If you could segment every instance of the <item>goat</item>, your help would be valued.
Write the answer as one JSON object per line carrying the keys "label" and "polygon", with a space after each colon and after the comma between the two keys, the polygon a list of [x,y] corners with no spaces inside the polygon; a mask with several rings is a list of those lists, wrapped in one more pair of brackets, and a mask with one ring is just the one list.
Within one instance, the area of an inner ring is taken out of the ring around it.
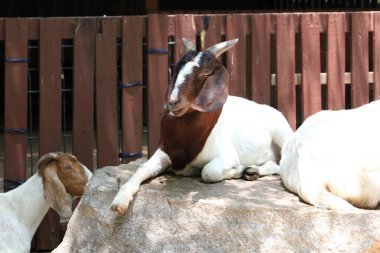
{"label": "goat", "polygon": [[320,208],[338,210],[351,210],[358,208],[373,208],[377,206],[380,200],[380,132],[380,99],[355,109],[332,111],[321,111],[306,119],[292,137],[284,144],[279,173],[286,188],[290,191],[297,194],[306,202]]}
{"label": "goat", "polygon": [[51,207],[63,217],[70,217],[72,214],[72,196],[81,196],[84,192],[87,183],[93,174],[73,156],[69,154],[57,152],[43,155],[38,161],[35,167],[38,171],[23,184],[15,189],[5,193],[0,193],[0,251],[4,253],[7,252],[30,252],[32,238],[36,230],[49,209]]}
{"label": "goat", "polygon": [[194,44],[187,39],[183,39],[186,49],[186,53],[176,65],[171,84],[168,89],[164,112],[161,118],[160,140],[159,147],[148,161],[139,167],[132,177],[121,188],[111,204],[111,208],[119,213],[124,213],[141,183],[169,169],[179,175],[188,176],[201,175],[204,182],[217,182],[223,180],[243,177],[248,180],[253,180],[261,176],[277,173],[279,167],[277,163],[282,145],[293,132],[284,116],[278,110],[266,105],[261,105],[243,98],[228,95],[228,73],[226,68],[216,59],[222,54],[237,43],[237,39],[219,43],[203,51],[196,53]]}

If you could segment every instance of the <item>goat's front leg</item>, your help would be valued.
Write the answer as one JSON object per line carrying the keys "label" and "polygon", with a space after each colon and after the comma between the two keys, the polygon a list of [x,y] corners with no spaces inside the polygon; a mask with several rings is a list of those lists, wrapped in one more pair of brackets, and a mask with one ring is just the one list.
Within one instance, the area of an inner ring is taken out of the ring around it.
{"label": "goat's front leg", "polygon": [[218,182],[227,179],[236,179],[241,178],[243,172],[246,167],[246,166],[241,165],[237,165],[235,166],[231,165],[225,161],[220,157],[217,157],[205,165],[202,170],[202,178],[204,182]]}
{"label": "goat's front leg", "polygon": [[148,161],[139,167],[135,173],[120,189],[113,201],[111,205],[111,209],[121,214],[125,212],[128,208],[129,204],[133,199],[134,194],[137,192],[141,183],[148,179],[156,176],[160,173],[164,171],[171,165],[171,161],[169,157],[165,152],[160,149],[158,149]]}
{"label": "goat's front leg", "polygon": [[269,160],[267,161],[261,165],[251,165],[246,167],[243,172],[243,177],[245,180],[252,181],[258,179],[259,177],[268,175],[277,174],[279,171],[279,166],[276,162]]}

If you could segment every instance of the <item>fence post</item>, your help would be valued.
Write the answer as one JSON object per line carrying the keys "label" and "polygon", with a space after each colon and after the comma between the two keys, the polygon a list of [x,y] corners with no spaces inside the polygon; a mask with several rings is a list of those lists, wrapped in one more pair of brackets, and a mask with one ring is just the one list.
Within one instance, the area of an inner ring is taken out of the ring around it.
{"label": "fence post", "polygon": [[[27,94],[28,82],[27,78],[28,74],[28,48],[27,33],[28,24],[26,19],[13,18],[5,19],[5,82],[4,95],[5,99],[4,104],[5,109],[4,116],[4,133],[5,137],[4,148],[4,184],[5,192],[12,189],[6,187],[8,180],[20,183],[26,180],[26,147],[27,125]],[[13,187],[17,187],[16,183]]]}
{"label": "fence post", "polygon": [[166,14],[150,14],[148,17],[148,81],[148,153],[150,157],[156,149],[159,143],[160,129],[160,116],[163,111],[164,99],[167,90],[168,84],[168,28],[167,30],[168,18]]}

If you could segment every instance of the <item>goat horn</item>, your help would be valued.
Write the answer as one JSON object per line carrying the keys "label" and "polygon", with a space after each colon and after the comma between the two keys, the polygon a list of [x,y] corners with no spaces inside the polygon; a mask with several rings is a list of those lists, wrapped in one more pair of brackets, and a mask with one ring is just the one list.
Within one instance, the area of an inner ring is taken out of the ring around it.
{"label": "goat horn", "polygon": [[196,51],[196,47],[194,43],[190,40],[186,38],[182,38],[182,41],[186,49],[186,52],[191,50]]}
{"label": "goat horn", "polygon": [[238,41],[238,39],[233,39],[228,41],[222,42],[208,48],[207,50],[214,54],[216,58],[236,44]]}

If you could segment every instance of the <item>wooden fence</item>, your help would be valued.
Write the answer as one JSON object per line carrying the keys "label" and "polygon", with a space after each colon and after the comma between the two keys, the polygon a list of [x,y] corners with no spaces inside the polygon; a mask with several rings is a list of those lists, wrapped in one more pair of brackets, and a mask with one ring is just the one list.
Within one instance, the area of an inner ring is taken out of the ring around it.
{"label": "wooden fence", "polygon": [[[26,181],[28,116],[28,67],[31,63],[28,53],[28,41],[38,41],[39,54],[38,59],[39,126],[38,133],[40,154],[61,149],[62,113],[65,107],[62,100],[62,62],[64,57],[62,49],[63,41],[73,40],[72,113],[72,151],[87,167],[92,168],[129,162],[141,154],[145,110],[147,115],[146,124],[148,131],[148,150],[150,155],[158,145],[160,115],[169,78],[168,71],[184,52],[180,38],[186,37],[196,42],[200,49],[224,40],[239,38],[239,43],[225,54],[221,59],[230,72],[230,93],[274,106],[284,114],[294,130],[308,116],[322,109],[335,109],[356,107],[380,97],[380,12],[358,12],[352,13],[251,14],[185,15],[154,14],[146,16],[66,18],[12,18],[0,19],[0,41],[4,41],[4,176],[5,180]],[[35,249],[52,249],[60,242],[59,223],[57,216],[51,213],[36,235]],[[119,40],[120,50],[116,49]],[[143,91],[146,86],[146,98]],[[94,146],[96,158],[94,163]]]}

